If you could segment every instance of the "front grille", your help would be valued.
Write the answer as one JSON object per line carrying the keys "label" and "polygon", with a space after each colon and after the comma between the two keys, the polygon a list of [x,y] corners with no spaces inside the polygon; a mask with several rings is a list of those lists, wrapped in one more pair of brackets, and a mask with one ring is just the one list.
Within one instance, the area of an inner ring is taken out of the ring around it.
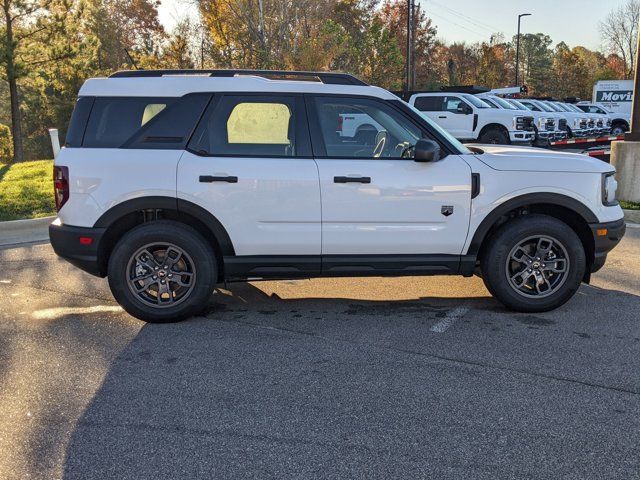
{"label": "front grille", "polygon": [[545,124],[545,130],[549,131],[553,131],[555,127],[555,123],[553,119],[547,119],[546,123]]}
{"label": "front grille", "polygon": [[523,117],[523,129],[526,131],[534,131],[534,118],[532,117]]}
{"label": "front grille", "polygon": [[563,118],[559,120],[559,129],[563,131],[566,130],[567,130],[567,120]]}
{"label": "front grille", "polygon": [[597,128],[603,128],[603,121],[600,119],[599,119],[596,124]]}
{"label": "front grille", "polygon": [[579,127],[581,129],[586,129],[588,124],[587,120],[580,120]]}
{"label": "front grille", "polygon": [[588,124],[588,128],[591,129],[595,128],[595,122],[593,120],[589,120],[587,126]]}

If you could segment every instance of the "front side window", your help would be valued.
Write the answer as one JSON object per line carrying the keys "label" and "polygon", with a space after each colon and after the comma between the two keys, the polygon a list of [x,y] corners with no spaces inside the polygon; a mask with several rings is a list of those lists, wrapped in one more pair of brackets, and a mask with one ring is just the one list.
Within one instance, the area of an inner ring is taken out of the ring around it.
{"label": "front side window", "polygon": [[326,97],[318,97],[314,99],[318,120],[319,132],[327,157],[356,158],[410,158],[413,146],[423,136],[421,129],[390,106],[383,102],[364,98]]}
{"label": "front side window", "polygon": [[458,97],[445,97],[444,106],[445,104],[444,110],[453,113],[458,113],[459,109],[464,107],[465,103]]}
{"label": "front side window", "polygon": [[190,149],[203,154],[213,155],[254,156],[297,156],[301,154],[298,150],[296,139],[296,115],[298,99],[294,97],[266,97],[229,95],[221,98],[219,102],[208,110],[195,133],[189,147]]}
{"label": "front side window", "polygon": [[100,97],[95,99],[84,135],[83,146],[91,148],[119,148],[146,124],[168,106],[174,102],[177,98],[133,97]]}

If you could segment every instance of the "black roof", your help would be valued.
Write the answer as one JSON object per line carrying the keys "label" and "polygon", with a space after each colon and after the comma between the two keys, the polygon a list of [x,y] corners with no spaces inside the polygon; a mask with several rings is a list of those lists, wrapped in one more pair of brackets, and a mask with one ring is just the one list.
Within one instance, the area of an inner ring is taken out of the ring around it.
{"label": "black roof", "polygon": [[252,75],[275,79],[289,79],[319,81],[326,84],[354,85],[363,86],[369,85],[351,74],[336,72],[287,71],[279,70],[226,69],[202,70],[190,69],[188,70],[131,70],[119,71],[111,74],[109,78],[147,78],[177,75],[187,75],[217,77],[232,77],[236,75]]}

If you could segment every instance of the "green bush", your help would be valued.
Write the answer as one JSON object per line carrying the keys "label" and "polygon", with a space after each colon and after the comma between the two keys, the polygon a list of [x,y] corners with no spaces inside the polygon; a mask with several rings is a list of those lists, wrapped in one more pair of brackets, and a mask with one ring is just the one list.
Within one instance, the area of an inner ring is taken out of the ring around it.
{"label": "green bush", "polygon": [[0,162],[10,162],[13,158],[13,147],[11,131],[9,127],[0,123]]}

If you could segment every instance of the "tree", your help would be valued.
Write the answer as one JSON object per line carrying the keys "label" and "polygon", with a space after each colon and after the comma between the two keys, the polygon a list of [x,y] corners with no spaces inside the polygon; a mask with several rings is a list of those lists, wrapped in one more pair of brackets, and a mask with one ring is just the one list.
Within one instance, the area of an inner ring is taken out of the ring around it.
{"label": "tree", "polygon": [[[66,3],[52,0],[1,0],[1,7],[4,19],[0,49],[0,59],[5,80],[9,87],[11,126],[13,146],[13,161],[20,161],[24,160],[22,120],[22,114],[20,106],[20,94],[18,81],[28,74],[29,68],[63,59],[68,55],[64,48],[57,52],[53,52],[49,49],[37,49],[33,47],[37,39],[51,34],[56,30],[64,28],[64,12],[70,8]],[[58,7],[56,12],[53,6]]]}
{"label": "tree", "polygon": [[[520,46],[522,66],[524,73],[523,78],[532,93],[539,95],[545,95],[550,93],[551,83],[551,79],[549,74],[552,64],[552,52],[550,48],[552,41],[548,35],[540,33],[520,35]],[[517,39],[515,35],[513,41],[514,45]]]}
{"label": "tree", "polygon": [[637,44],[638,26],[640,19],[640,0],[628,0],[625,4],[612,10],[605,19],[599,26],[603,40],[609,52],[617,55],[623,60],[625,67],[625,74],[624,78],[628,79],[633,77]]}

